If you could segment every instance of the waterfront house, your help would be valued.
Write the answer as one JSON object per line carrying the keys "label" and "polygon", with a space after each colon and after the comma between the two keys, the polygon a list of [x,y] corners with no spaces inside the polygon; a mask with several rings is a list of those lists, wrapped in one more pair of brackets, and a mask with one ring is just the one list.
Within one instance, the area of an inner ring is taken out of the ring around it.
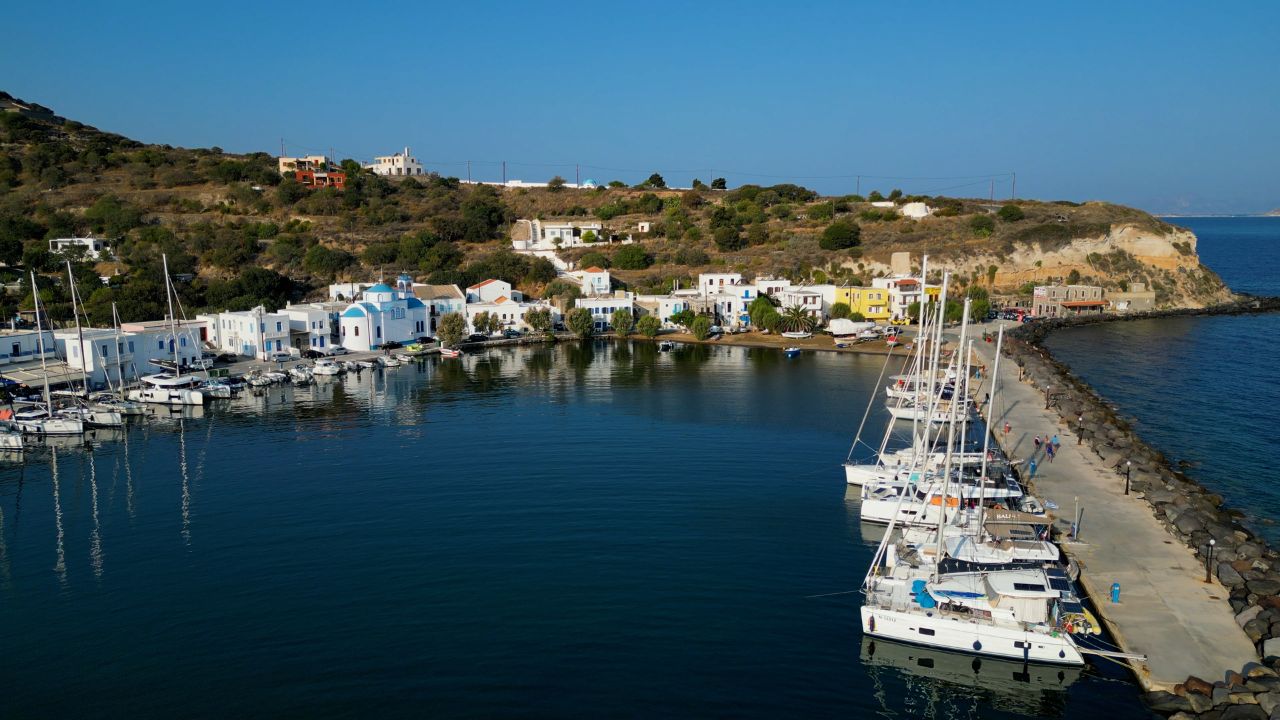
{"label": "waterfront house", "polygon": [[1154,290],[1149,289],[1145,283],[1137,282],[1130,282],[1125,290],[1108,291],[1104,294],[1108,302],[1108,307],[1111,311],[1119,313],[1140,312],[1154,309],[1156,303]]}
{"label": "waterfront house", "polygon": [[108,246],[105,240],[89,237],[52,238],[48,242],[48,248],[50,253],[62,255],[80,253],[84,258],[95,261],[100,259],[108,253]]}
{"label": "waterfront house", "polygon": [[638,316],[650,315],[658,318],[666,328],[673,328],[677,326],[670,321],[671,316],[689,308],[688,297],[671,294],[666,295],[634,295],[634,308]]}
{"label": "waterfront house", "polygon": [[790,280],[777,278],[767,278],[757,278],[754,282],[758,294],[767,295],[771,297],[776,297],[782,291],[789,289],[793,286]]}
{"label": "waterfront house", "polygon": [[717,293],[722,292],[726,285],[730,286],[737,285],[742,283],[742,275],[739,273],[700,273],[698,277],[698,291],[705,296]]}
{"label": "waterfront house", "polygon": [[887,322],[891,317],[889,305],[889,291],[884,288],[843,286],[835,288],[834,295],[834,302],[843,302],[849,306],[851,313],[857,313],[862,315],[866,321],[877,322]]}
{"label": "waterfront house", "polygon": [[428,312],[426,304],[415,296],[412,289],[412,279],[406,275],[398,277],[396,289],[380,282],[363,291],[358,301],[351,304],[340,314],[339,323],[341,344],[348,350],[359,351],[375,350],[390,341],[405,343],[412,342],[428,333]]}
{"label": "waterfront house", "polygon": [[510,283],[496,279],[488,279],[468,287],[466,291],[466,303],[485,302],[492,302],[500,297],[523,301],[523,294],[513,289]]}
{"label": "waterfront house", "polygon": [[204,343],[211,343],[212,323],[207,320],[213,316],[200,316],[193,320],[182,320],[175,323],[166,319],[120,323],[121,334],[132,334],[136,336],[136,353],[133,359],[140,375],[162,370],[163,366],[151,361],[173,363],[176,355],[179,365],[193,366],[203,353]]}
{"label": "waterfront house", "polygon": [[347,305],[339,302],[321,303],[289,304],[279,312],[289,317],[290,346],[300,352],[314,350],[327,353],[332,346],[339,343],[338,328],[338,318]]}
{"label": "waterfront house", "polygon": [[290,316],[282,312],[268,312],[263,305],[246,311],[226,311],[216,314],[198,316],[208,323],[210,341],[219,351],[268,361],[273,353],[290,350]]}
{"label": "waterfront house", "polygon": [[1037,317],[1065,317],[1083,315],[1101,315],[1106,306],[1102,288],[1098,286],[1074,285],[1051,285],[1049,286],[1036,286],[1033,291],[1032,306],[1033,315]]}
{"label": "waterfront house", "polygon": [[525,320],[525,316],[529,311],[544,309],[550,311],[553,323],[559,320],[559,310],[552,305],[544,301],[532,302],[520,302],[504,297],[499,297],[490,302],[466,303],[465,312],[468,326],[471,332],[477,332],[474,324],[475,318],[481,313],[487,313],[498,318],[502,330],[511,329],[526,330],[531,329]]}
{"label": "waterfront house", "polygon": [[818,321],[824,320],[823,299],[820,292],[806,288],[792,288],[781,292],[777,295],[783,309],[797,307],[803,309],[806,314]]}
{"label": "waterfront house", "polygon": [[575,298],[575,307],[586,308],[592,316],[596,331],[606,331],[611,329],[611,316],[617,309],[624,309],[630,311],[634,318],[635,312],[635,299],[632,293],[624,291],[616,291],[613,296]]}
{"label": "waterfront house", "polygon": [[427,306],[428,316],[428,335],[436,336],[439,319],[449,313],[457,313],[465,315],[467,302],[465,293],[456,285],[440,285],[413,283],[413,294]]}
{"label": "waterfront house", "polygon": [[369,170],[378,175],[387,176],[419,176],[424,174],[423,167],[418,160],[410,155],[409,149],[406,145],[402,153],[396,153],[392,155],[375,157],[373,163],[364,165],[364,168]]}
{"label": "waterfront house", "polygon": [[908,309],[914,303],[919,302],[926,292],[931,298],[937,298],[941,289],[937,286],[928,286],[922,290],[919,277],[901,276],[891,276],[872,279],[872,287],[888,291],[888,306],[891,319],[900,319],[908,317]]}
{"label": "waterfront house", "polygon": [[596,266],[592,266],[584,270],[577,270],[567,274],[575,279],[579,282],[583,296],[596,296],[607,295],[612,292],[611,276],[609,271]]}
{"label": "waterfront house", "polygon": [[0,376],[5,380],[2,384],[15,383],[24,384],[33,388],[42,386],[44,379],[40,350],[41,340],[44,348],[44,364],[48,371],[50,385],[58,385],[80,380],[80,371],[58,361],[59,354],[54,333],[44,329],[40,334],[33,328],[15,329],[11,328],[0,330]]}
{"label": "waterfront house", "polygon": [[145,373],[158,371],[160,367],[144,361],[140,370],[134,353],[145,347],[158,349],[157,341],[163,343],[164,339],[154,334],[143,334],[118,332],[113,328],[84,328],[78,333],[74,328],[58,330],[53,333],[58,354],[75,373],[84,373],[93,389],[108,385],[119,387],[123,381],[128,382]]}

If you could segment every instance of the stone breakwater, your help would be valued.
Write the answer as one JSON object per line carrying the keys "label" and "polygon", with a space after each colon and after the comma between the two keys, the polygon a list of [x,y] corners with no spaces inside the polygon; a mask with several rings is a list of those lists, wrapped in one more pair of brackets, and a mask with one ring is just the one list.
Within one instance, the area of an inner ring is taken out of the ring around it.
{"label": "stone breakwater", "polygon": [[1171,690],[1149,692],[1143,697],[1153,711],[1179,716],[1234,720],[1245,718],[1280,718],[1280,553],[1240,523],[1240,513],[1224,506],[1223,498],[1203,487],[1175,466],[1164,454],[1143,442],[1124,418],[1089,386],[1049,353],[1042,342],[1054,330],[1093,323],[1201,315],[1225,315],[1280,311],[1280,298],[1245,297],[1234,302],[1204,308],[1146,312],[1129,315],[1048,319],[1021,326],[1006,334],[1006,354],[1018,365],[1021,378],[1043,391],[1068,427],[1081,433],[1084,443],[1107,465],[1123,476],[1126,463],[1131,463],[1131,489],[1146,501],[1170,534],[1194,550],[1229,593],[1237,623],[1254,644],[1261,661],[1238,669],[1224,668],[1223,678],[1211,681],[1191,676]]}

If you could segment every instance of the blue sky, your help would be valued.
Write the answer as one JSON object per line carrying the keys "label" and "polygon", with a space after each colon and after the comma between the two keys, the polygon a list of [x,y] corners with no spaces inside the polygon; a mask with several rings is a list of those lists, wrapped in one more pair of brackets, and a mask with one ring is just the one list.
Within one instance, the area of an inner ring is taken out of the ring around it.
{"label": "blue sky", "polygon": [[[291,154],[335,148],[338,156],[366,158],[408,145],[425,164],[445,174],[464,175],[470,158],[474,177],[498,179],[505,158],[510,179],[541,180],[582,167],[583,178],[635,181],[659,170],[674,185],[722,174],[731,184],[793,181],[832,194],[872,188],[986,197],[991,174],[1016,172],[1018,196],[1046,199],[1108,199],[1159,212],[1257,212],[1280,205],[1280,4],[956,3],[741,2],[627,3],[601,2],[418,3],[23,3],[6,9],[6,41],[0,45],[0,88],[87,123],[149,142],[278,152],[282,136]],[[995,194],[1009,195],[1008,176],[1000,176]]]}

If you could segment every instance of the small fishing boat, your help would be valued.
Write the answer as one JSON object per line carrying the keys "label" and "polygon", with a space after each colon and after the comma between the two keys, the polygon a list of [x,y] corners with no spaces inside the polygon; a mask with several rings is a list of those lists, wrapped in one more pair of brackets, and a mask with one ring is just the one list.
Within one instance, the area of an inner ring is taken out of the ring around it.
{"label": "small fishing boat", "polygon": [[378,356],[378,363],[385,368],[391,368],[398,367],[402,364],[399,360],[392,356],[386,355]]}
{"label": "small fishing boat", "polygon": [[804,331],[790,331],[781,333],[782,337],[790,339],[804,339],[812,337],[812,333]]}
{"label": "small fishing boat", "polygon": [[793,358],[798,357],[801,351],[800,348],[792,346],[784,349],[784,356],[788,358]]}
{"label": "small fishing boat", "polygon": [[311,370],[314,375],[319,376],[335,376],[341,374],[344,370],[343,366],[336,361],[326,358],[321,358],[316,361]]}
{"label": "small fishing boat", "polygon": [[440,356],[448,358],[457,358],[461,356],[461,351],[455,348],[442,348],[440,351]]}
{"label": "small fishing boat", "polygon": [[199,388],[203,395],[208,398],[225,399],[229,399],[233,397],[234,392],[231,386],[219,380],[208,380],[201,384]]}
{"label": "small fishing boat", "polygon": [[356,363],[360,369],[373,369],[379,366],[378,362],[374,360],[361,360]]}
{"label": "small fishing boat", "polygon": [[400,362],[404,364],[410,364],[416,360],[416,356],[405,353],[397,353],[394,357]]}

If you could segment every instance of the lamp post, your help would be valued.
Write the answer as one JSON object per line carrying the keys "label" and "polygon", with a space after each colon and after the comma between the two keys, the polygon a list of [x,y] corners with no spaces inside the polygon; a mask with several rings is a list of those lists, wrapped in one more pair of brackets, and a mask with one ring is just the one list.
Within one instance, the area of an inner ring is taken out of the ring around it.
{"label": "lamp post", "polygon": [[1077,443],[1078,445],[1082,444],[1083,424],[1083,415],[1078,416],[1077,429]]}
{"label": "lamp post", "polygon": [[1045,408],[1047,411],[1050,407],[1052,393],[1052,385],[1046,387],[1045,395],[1046,401]]}
{"label": "lamp post", "polygon": [[1213,561],[1214,548],[1216,544],[1216,540],[1211,538],[1209,541],[1209,552],[1206,561],[1206,567],[1205,582],[1207,583],[1211,582],[1212,559]]}
{"label": "lamp post", "polygon": [[1131,467],[1131,461],[1126,461],[1126,481],[1124,493],[1127,497],[1130,493]]}

